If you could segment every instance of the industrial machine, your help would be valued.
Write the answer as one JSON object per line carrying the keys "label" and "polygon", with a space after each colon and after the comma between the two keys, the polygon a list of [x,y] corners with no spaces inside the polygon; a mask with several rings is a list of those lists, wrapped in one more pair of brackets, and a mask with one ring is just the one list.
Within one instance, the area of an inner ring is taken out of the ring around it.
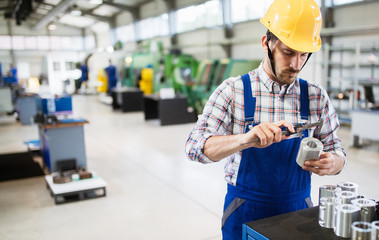
{"label": "industrial machine", "polygon": [[130,87],[138,87],[146,93],[144,94],[157,93],[163,88],[173,88],[176,93],[188,95],[194,82],[195,77],[197,70],[198,63],[191,55],[183,54],[178,50],[171,50],[169,54],[164,54],[161,44],[158,44],[158,48],[153,51],[149,49],[147,52],[136,53],[129,57],[125,58],[124,65],[122,85]]}
{"label": "industrial machine", "polygon": [[205,104],[207,100],[215,89],[226,79],[230,77],[237,76],[244,74],[258,67],[261,61],[262,60],[248,60],[226,59],[222,59],[220,60],[204,60],[200,65],[199,73],[197,76],[197,85],[193,87],[190,97],[191,98],[197,113],[201,113]]}

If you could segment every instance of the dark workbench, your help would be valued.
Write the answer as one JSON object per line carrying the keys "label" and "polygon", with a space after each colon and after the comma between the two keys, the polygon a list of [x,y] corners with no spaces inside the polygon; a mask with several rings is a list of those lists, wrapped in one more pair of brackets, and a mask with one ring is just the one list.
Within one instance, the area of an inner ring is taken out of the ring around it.
{"label": "dark workbench", "polygon": [[323,240],[327,239],[330,240],[347,239],[335,235],[333,229],[324,228],[319,226],[318,219],[318,206],[297,211],[251,222],[247,223],[243,225],[243,240],[264,240],[268,239],[275,240],[289,240],[287,239],[296,240]]}
{"label": "dark workbench", "polygon": [[142,111],[143,97],[143,92],[138,88],[116,88],[112,90],[112,106],[114,110],[121,109],[122,112]]}
{"label": "dark workbench", "polygon": [[160,125],[164,126],[165,125],[180,124],[185,123],[196,122],[197,116],[193,113],[187,111],[188,104],[187,103],[187,97],[184,95],[178,95],[173,98],[169,98],[165,99],[160,97],[156,95],[148,95],[144,96],[144,100],[143,109],[145,117],[145,120],[158,119],[160,120]]}

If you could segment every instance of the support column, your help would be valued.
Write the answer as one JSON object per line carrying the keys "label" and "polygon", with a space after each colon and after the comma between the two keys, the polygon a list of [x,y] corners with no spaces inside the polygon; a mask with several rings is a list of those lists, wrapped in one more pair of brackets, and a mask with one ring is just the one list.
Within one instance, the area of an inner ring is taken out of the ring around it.
{"label": "support column", "polygon": [[[224,35],[226,40],[230,40],[233,36],[233,24],[231,16],[231,0],[221,0],[222,7],[223,21],[223,25]],[[232,45],[231,43],[227,41],[227,43],[221,45],[223,48],[226,54],[227,58],[231,58],[232,56]]]}

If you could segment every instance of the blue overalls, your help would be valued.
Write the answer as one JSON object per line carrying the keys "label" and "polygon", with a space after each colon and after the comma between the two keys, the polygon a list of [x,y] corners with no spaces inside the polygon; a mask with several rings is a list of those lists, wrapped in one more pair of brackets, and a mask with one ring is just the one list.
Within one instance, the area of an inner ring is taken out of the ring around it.
{"label": "blue overalls", "polygon": [[[242,235],[242,225],[247,222],[306,208],[312,204],[310,200],[311,180],[310,172],[304,170],[295,162],[302,138],[296,137],[295,138],[287,139],[264,148],[249,148],[242,151],[242,156],[237,179],[236,186],[228,185],[228,190],[225,198],[224,211],[222,222],[222,231],[224,240],[232,240],[241,239]],[[247,74],[242,77],[244,88],[245,120],[246,132],[251,128],[254,118],[256,99],[252,94],[250,76]],[[309,113],[309,107],[308,86],[306,81],[300,79],[301,95],[301,101],[300,112],[302,120],[307,120]],[[308,131],[303,131],[303,137],[308,137]]]}
{"label": "blue overalls", "polygon": [[117,84],[116,71],[116,67],[112,65],[110,65],[104,70],[106,70],[108,78],[108,93],[110,94],[113,88],[115,88]]}

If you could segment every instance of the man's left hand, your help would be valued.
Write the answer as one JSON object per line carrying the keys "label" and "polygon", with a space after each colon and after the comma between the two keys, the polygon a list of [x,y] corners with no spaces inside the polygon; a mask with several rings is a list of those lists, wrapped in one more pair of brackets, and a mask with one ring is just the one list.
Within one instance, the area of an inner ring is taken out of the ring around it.
{"label": "man's left hand", "polygon": [[341,157],[335,154],[333,154],[329,152],[321,152],[319,160],[308,160],[304,162],[304,164],[303,169],[314,173],[321,176],[328,175],[333,175],[338,173],[342,170],[344,163],[344,159]]}

